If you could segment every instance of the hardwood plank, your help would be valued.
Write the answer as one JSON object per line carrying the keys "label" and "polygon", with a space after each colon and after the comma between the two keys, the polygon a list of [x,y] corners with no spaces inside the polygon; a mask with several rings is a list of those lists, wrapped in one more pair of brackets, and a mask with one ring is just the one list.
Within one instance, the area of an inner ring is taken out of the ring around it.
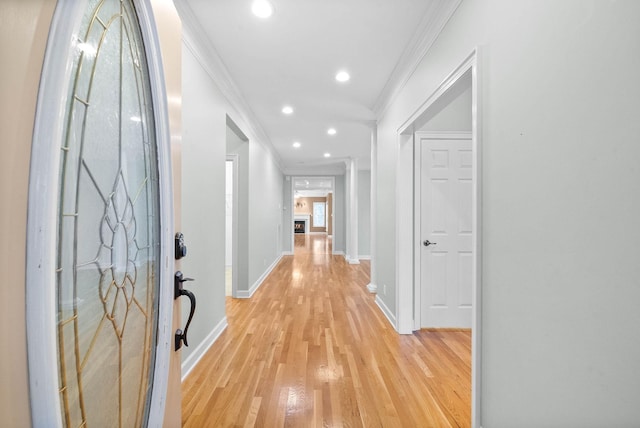
{"label": "hardwood plank", "polygon": [[365,289],[369,279],[369,263],[365,260],[359,265],[348,265],[343,257],[332,255],[331,240],[322,235],[295,235],[295,255],[284,257],[254,296],[245,300],[227,298],[226,304],[229,326],[183,383],[183,427],[243,426],[248,427],[318,427],[331,426],[364,427],[470,427],[471,332],[467,330],[422,330],[410,335],[397,335],[375,303],[375,297]]}

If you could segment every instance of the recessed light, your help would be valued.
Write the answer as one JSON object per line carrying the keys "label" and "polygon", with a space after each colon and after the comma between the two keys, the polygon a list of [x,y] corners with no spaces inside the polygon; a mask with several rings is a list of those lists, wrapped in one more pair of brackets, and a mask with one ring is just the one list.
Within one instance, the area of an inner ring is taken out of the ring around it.
{"label": "recessed light", "polygon": [[293,113],[293,109],[292,107],[287,105],[282,108],[282,113],[286,115],[291,115]]}
{"label": "recessed light", "polygon": [[296,142],[293,143],[293,147],[295,148],[299,148],[301,147],[301,143],[296,141]]}
{"label": "recessed light", "polygon": [[324,153],[324,157],[327,158],[331,157],[331,154],[329,153]]}
{"label": "recessed light", "polygon": [[254,0],[252,4],[252,11],[257,17],[265,19],[270,17],[273,13],[274,9],[270,2],[266,0]]}
{"label": "recessed light", "polygon": [[335,128],[329,128],[327,131],[328,134],[331,135],[335,135],[337,132]]}
{"label": "recessed light", "polygon": [[350,77],[349,73],[343,70],[344,71],[340,71],[336,74],[335,79],[339,82],[347,82],[350,78]]}

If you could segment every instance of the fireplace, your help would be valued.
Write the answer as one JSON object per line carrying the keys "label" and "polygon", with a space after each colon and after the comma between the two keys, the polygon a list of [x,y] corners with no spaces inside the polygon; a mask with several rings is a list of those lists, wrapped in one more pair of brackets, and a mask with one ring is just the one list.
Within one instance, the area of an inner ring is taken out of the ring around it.
{"label": "fireplace", "polygon": [[297,233],[306,233],[306,221],[304,220],[295,220],[294,223],[294,232]]}

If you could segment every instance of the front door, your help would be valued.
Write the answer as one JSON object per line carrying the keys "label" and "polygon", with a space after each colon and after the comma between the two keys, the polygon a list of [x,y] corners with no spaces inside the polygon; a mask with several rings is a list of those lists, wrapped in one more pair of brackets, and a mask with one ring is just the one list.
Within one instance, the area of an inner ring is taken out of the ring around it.
{"label": "front door", "polygon": [[[157,59],[148,55],[157,42],[147,2],[128,0],[90,0],[74,2],[59,2],[53,20],[41,82],[33,146],[29,198],[28,279],[28,336],[32,415],[34,426],[101,427],[132,427],[162,424],[167,384],[172,305],[170,232],[173,228],[167,116]],[[32,263],[40,256],[37,267]]]}
{"label": "front door", "polygon": [[473,189],[472,168],[472,148],[470,136],[443,137],[420,133],[416,133],[416,142],[419,146],[421,167],[420,182],[420,247],[421,327],[452,328],[470,328],[472,312],[472,276],[473,272],[472,229],[472,193]]}

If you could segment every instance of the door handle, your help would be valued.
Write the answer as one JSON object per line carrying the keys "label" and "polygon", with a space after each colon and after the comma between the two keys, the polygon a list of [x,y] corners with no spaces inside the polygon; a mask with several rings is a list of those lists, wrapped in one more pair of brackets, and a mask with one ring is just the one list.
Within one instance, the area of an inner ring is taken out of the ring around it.
{"label": "door handle", "polygon": [[427,247],[431,245],[437,245],[437,243],[433,242],[428,241],[430,240],[425,240],[424,242],[423,240],[423,245]]}
{"label": "door handle", "polygon": [[184,329],[177,329],[174,336],[174,342],[175,352],[181,348],[182,342],[186,346],[188,346],[187,334],[196,308],[196,299],[194,294],[190,291],[183,288],[183,283],[187,281],[192,281],[195,279],[189,278],[185,278],[181,271],[176,271],[174,278],[174,299],[177,299],[182,296],[188,296],[190,303],[190,310],[188,319]]}

